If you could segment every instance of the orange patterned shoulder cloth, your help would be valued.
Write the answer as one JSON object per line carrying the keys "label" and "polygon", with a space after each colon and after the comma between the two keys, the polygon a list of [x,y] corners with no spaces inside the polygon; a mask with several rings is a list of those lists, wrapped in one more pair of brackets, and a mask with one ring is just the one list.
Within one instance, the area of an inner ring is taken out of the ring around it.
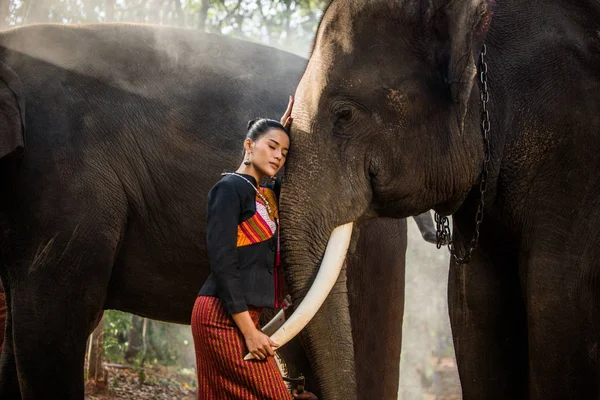
{"label": "orange patterned shoulder cloth", "polygon": [[[259,188],[260,192],[269,203],[269,207],[266,206],[262,198],[257,193],[256,200],[256,212],[252,217],[238,225],[237,246],[241,247],[265,241],[271,239],[277,231],[278,219],[277,199],[275,194],[271,189],[265,188]],[[267,210],[271,208],[271,213]]]}

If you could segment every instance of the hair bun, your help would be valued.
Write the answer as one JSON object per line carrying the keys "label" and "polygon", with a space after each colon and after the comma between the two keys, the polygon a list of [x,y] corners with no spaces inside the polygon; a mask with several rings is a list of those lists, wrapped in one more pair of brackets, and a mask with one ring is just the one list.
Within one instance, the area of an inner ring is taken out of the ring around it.
{"label": "hair bun", "polygon": [[247,126],[247,130],[250,130],[252,126],[260,120],[260,118],[257,118],[253,119],[249,121],[248,122]]}

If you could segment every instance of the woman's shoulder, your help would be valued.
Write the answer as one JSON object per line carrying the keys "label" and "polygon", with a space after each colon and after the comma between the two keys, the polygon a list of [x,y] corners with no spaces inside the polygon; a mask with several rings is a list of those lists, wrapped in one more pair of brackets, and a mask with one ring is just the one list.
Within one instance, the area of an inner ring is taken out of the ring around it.
{"label": "woman's shoulder", "polygon": [[210,192],[214,193],[218,191],[233,194],[234,192],[239,195],[243,195],[249,193],[253,193],[254,189],[250,183],[246,181],[242,178],[238,176],[230,174],[224,174],[220,180],[215,183]]}

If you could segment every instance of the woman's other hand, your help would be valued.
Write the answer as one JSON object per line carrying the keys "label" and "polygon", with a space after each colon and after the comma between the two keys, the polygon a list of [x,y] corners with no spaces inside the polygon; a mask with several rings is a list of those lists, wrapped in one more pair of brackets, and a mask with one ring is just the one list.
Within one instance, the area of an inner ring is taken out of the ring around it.
{"label": "woman's other hand", "polygon": [[292,391],[292,395],[294,399],[316,400],[318,400],[318,399],[313,393],[306,391],[301,392],[303,393],[298,394],[296,389],[293,389]]}
{"label": "woman's other hand", "polygon": [[292,108],[293,108],[294,100],[293,96],[290,95],[288,105],[286,110],[284,114],[281,118],[280,123],[284,126],[286,130],[289,130],[291,126],[293,119],[291,116]]}
{"label": "woman's other hand", "polygon": [[245,339],[246,345],[250,353],[253,354],[256,359],[260,360],[264,360],[270,356],[274,356],[274,348],[278,348],[278,344],[274,342],[266,335],[259,330],[256,329],[244,335]]}

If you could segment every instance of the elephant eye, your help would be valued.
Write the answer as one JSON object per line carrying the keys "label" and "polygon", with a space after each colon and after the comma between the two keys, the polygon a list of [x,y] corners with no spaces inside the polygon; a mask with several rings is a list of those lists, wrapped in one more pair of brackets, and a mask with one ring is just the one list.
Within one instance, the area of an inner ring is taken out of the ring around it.
{"label": "elephant eye", "polygon": [[347,121],[351,119],[352,115],[352,109],[348,107],[346,107],[341,109],[336,112],[336,116],[341,120]]}
{"label": "elephant eye", "polygon": [[354,99],[343,98],[332,102],[330,107],[332,120],[332,132],[336,137],[341,138],[350,137],[355,134],[357,125],[363,120],[362,115],[367,112],[365,107],[364,107]]}

